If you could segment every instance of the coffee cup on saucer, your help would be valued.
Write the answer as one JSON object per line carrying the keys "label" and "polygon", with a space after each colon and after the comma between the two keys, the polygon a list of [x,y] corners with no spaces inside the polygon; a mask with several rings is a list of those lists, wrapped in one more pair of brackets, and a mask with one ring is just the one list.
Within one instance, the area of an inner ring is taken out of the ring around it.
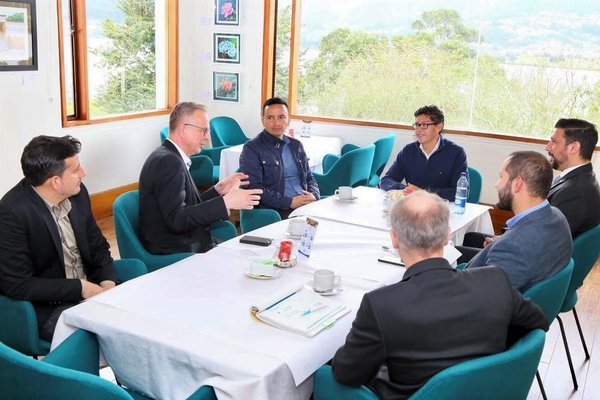
{"label": "coffee cup on saucer", "polygon": [[350,186],[340,186],[335,192],[335,196],[336,196],[341,200],[350,200],[353,198],[352,191],[352,187]]}
{"label": "coffee cup on saucer", "polygon": [[335,288],[340,286],[341,279],[339,275],[335,275],[334,271],[325,269],[319,269],[314,272],[313,279],[313,287],[314,291],[320,293],[333,291]]}

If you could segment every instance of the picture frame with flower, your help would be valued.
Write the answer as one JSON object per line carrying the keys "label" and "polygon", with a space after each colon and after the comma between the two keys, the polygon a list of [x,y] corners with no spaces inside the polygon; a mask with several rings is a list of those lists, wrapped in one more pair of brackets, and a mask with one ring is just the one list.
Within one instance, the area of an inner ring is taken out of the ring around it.
{"label": "picture frame with flower", "polygon": [[239,25],[239,0],[215,0],[215,25]]}
{"label": "picture frame with flower", "polygon": [[214,48],[213,52],[214,56],[214,62],[225,63],[233,63],[240,64],[240,34],[234,34],[214,33],[213,37]]}
{"label": "picture frame with flower", "polygon": [[235,102],[239,102],[239,73],[219,72],[213,70],[213,99],[217,100]]}

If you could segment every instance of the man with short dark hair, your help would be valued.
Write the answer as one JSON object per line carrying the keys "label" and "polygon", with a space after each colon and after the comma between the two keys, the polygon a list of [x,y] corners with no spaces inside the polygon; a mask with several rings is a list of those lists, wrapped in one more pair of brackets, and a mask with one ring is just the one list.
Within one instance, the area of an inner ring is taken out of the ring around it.
{"label": "man with short dark hair", "polygon": [[414,114],[415,118],[414,128],[416,141],[405,146],[398,154],[395,161],[381,180],[380,187],[386,191],[403,189],[407,192],[423,189],[435,193],[447,200],[454,201],[457,183],[461,172],[467,172],[467,157],[463,148],[442,136],[444,125],[444,114],[436,105],[430,105],[419,108]]}
{"label": "man with short dark hair", "polygon": [[148,251],[155,254],[168,254],[186,252],[207,252],[217,243],[210,233],[210,223],[228,219],[229,209],[250,209],[257,205],[260,198],[261,190],[243,190],[239,187],[246,184],[246,174],[236,173],[220,181],[208,190],[200,194],[189,172],[191,164],[190,156],[198,153],[209,141],[209,129],[207,108],[203,104],[192,102],[181,102],[174,107],[170,115],[168,139],[150,154],[141,170],[139,182],[139,205],[140,233],[143,244]]}
{"label": "man with short dark hair", "polygon": [[541,154],[531,151],[513,152],[503,163],[500,172],[500,178],[496,184],[499,199],[498,208],[513,211],[515,216],[507,221],[508,230],[502,235],[492,241],[469,261],[467,268],[494,265],[504,269],[514,287],[522,291],[535,283],[551,276],[567,265],[572,253],[572,241],[568,223],[564,215],[556,208],[551,206],[546,198],[552,182],[552,169],[547,159]]}
{"label": "man with short dark hair", "polygon": [[512,286],[505,273],[497,267],[478,268],[471,270],[455,270],[443,257],[443,248],[449,238],[449,207],[438,195],[420,191],[402,199],[393,207],[390,218],[392,242],[406,265],[406,272],[400,282],[365,294],[345,344],[335,355],[332,362],[334,378],[341,383],[352,386],[369,385],[381,399],[407,399],[438,372],[453,365],[472,359],[505,351],[508,337],[514,338],[526,331],[539,328],[548,330],[548,322],[542,310],[536,305],[525,299]]}
{"label": "man with short dark hair", "polygon": [[553,182],[548,195],[548,199],[551,205],[560,209],[567,219],[573,238],[600,223],[600,186],[592,168],[591,159],[598,140],[598,133],[594,124],[580,119],[559,119],[555,125],[555,130],[546,148],[553,168],[561,172],[558,178]]}
{"label": "man with short dark hair", "polygon": [[263,190],[260,202],[260,207],[273,209],[279,212],[282,217],[286,218],[295,209],[301,206],[318,200],[320,196],[318,185],[308,165],[308,159],[301,142],[284,134],[289,125],[288,105],[282,98],[274,97],[265,102],[262,109],[262,122],[264,130],[244,145],[240,158],[240,170],[249,176],[249,188],[259,188]]}
{"label": "man with short dark hair", "polygon": [[3,196],[0,203],[0,293],[14,299],[31,301],[36,312],[40,336],[51,341],[59,313],[81,301],[115,286],[116,275],[108,244],[97,225],[92,214],[87,190],[81,181],[86,174],[79,161],[80,141],[70,136],[59,137],[40,136],[33,138],[26,146],[20,159],[25,178]]}

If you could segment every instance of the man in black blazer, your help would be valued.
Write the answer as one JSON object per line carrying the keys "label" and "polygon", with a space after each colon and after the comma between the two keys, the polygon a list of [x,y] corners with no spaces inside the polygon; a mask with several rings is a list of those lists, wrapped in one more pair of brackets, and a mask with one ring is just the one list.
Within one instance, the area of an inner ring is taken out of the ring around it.
{"label": "man in black blazer", "polygon": [[169,129],[169,136],[162,145],[153,151],[147,159],[141,171],[139,182],[140,210],[139,209],[140,233],[142,242],[148,251],[155,254],[167,254],[185,252],[204,252],[212,248],[215,243],[210,233],[210,223],[227,220],[230,209],[250,209],[259,203],[261,189],[241,190],[240,185],[246,184],[247,174],[236,173],[224,179],[202,194],[199,193],[189,172],[190,156],[198,153],[209,142],[209,130],[207,109],[204,105],[192,102],[183,102],[176,105],[170,114]]}
{"label": "man in black blazer", "polygon": [[495,267],[487,267],[470,270],[454,270],[442,256],[443,248],[449,238],[449,209],[445,202],[435,194],[419,191],[406,197],[395,205],[390,216],[392,242],[406,265],[406,271],[401,282],[365,294],[346,342],[336,353],[333,360],[333,375],[341,383],[352,386],[367,384],[383,399],[406,399],[438,372],[460,362],[504,351],[506,347],[509,327],[518,329],[520,333],[537,328],[548,329],[548,321],[540,308],[524,298],[511,284],[503,271]]}
{"label": "man in black blazer", "polygon": [[561,172],[559,176],[552,184],[548,197],[550,204],[560,209],[567,219],[573,238],[600,223],[600,186],[592,168],[591,159],[598,140],[598,133],[594,124],[583,120],[575,119],[559,119],[555,125],[555,131],[546,147],[553,168]]}
{"label": "man in black blazer", "polygon": [[0,202],[0,293],[14,299],[31,301],[36,311],[41,337],[51,340],[58,317],[63,310],[81,301],[115,286],[116,274],[107,242],[97,225],[92,214],[88,193],[81,181],[86,174],[79,161],[80,142],[69,136],[61,137],[37,136],[25,148],[21,158],[22,167],[25,178],[3,196]]}

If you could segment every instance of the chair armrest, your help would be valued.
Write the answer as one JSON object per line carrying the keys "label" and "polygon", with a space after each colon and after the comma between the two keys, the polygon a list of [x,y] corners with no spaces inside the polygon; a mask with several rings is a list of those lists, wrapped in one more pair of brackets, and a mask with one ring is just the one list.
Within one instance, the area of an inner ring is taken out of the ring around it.
{"label": "chair armrest", "polygon": [[342,156],[343,155],[350,151],[354,150],[359,148],[360,147],[352,144],[346,144],[342,147],[341,152]]}
{"label": "chair armrest", "polygon": [[147,273],[148,271],[145,265],[141,260],[135,259],[121,259],[116,261],[115,259],[114,264],[117,275],[117,280],[120,282],[125,282],[143,275]]}
{"label": "chair armrest", "polygon": [[326,154],[323,158],[322,165],[323,173],[326,174],[331,168],[341,157],[337,155],[331,154]]}
{"label": "chair armrest", "polygon": [[228,146],[226,145],[224,146],[208,148],[203,148],[199,154],[204,155],[210,158],[213,163],[213,165],[218,166],[220,165],[221,151],[232,146]]}
{"label": "chair armrest", "polygon": [[45,355],[50,349],[50,342],[39,338],[37,318],[35,311],[32,305],[29,301],[11,299],[5,296],[0,295],[0,314],[2,318],[0,325],[0,341],[12,348],[30,356]]}
{"label": "chair armrest", "polygon": [[79,329],[66,339],[56,348],[47,355],[42,361],[46,363],[61,367],[97,375],[99,375],[99,347],[96,335],[87,331]]}
{"label": "chair armrest", "polygon": [[352,387],[338,383],[333,376],[331,366],[327,365],[324,365],[317,370],[314,375],[313,394],[315,400],[337,399],[352,400],[376,400],[378,399],[377,395],[365,386],[357,387]]}

